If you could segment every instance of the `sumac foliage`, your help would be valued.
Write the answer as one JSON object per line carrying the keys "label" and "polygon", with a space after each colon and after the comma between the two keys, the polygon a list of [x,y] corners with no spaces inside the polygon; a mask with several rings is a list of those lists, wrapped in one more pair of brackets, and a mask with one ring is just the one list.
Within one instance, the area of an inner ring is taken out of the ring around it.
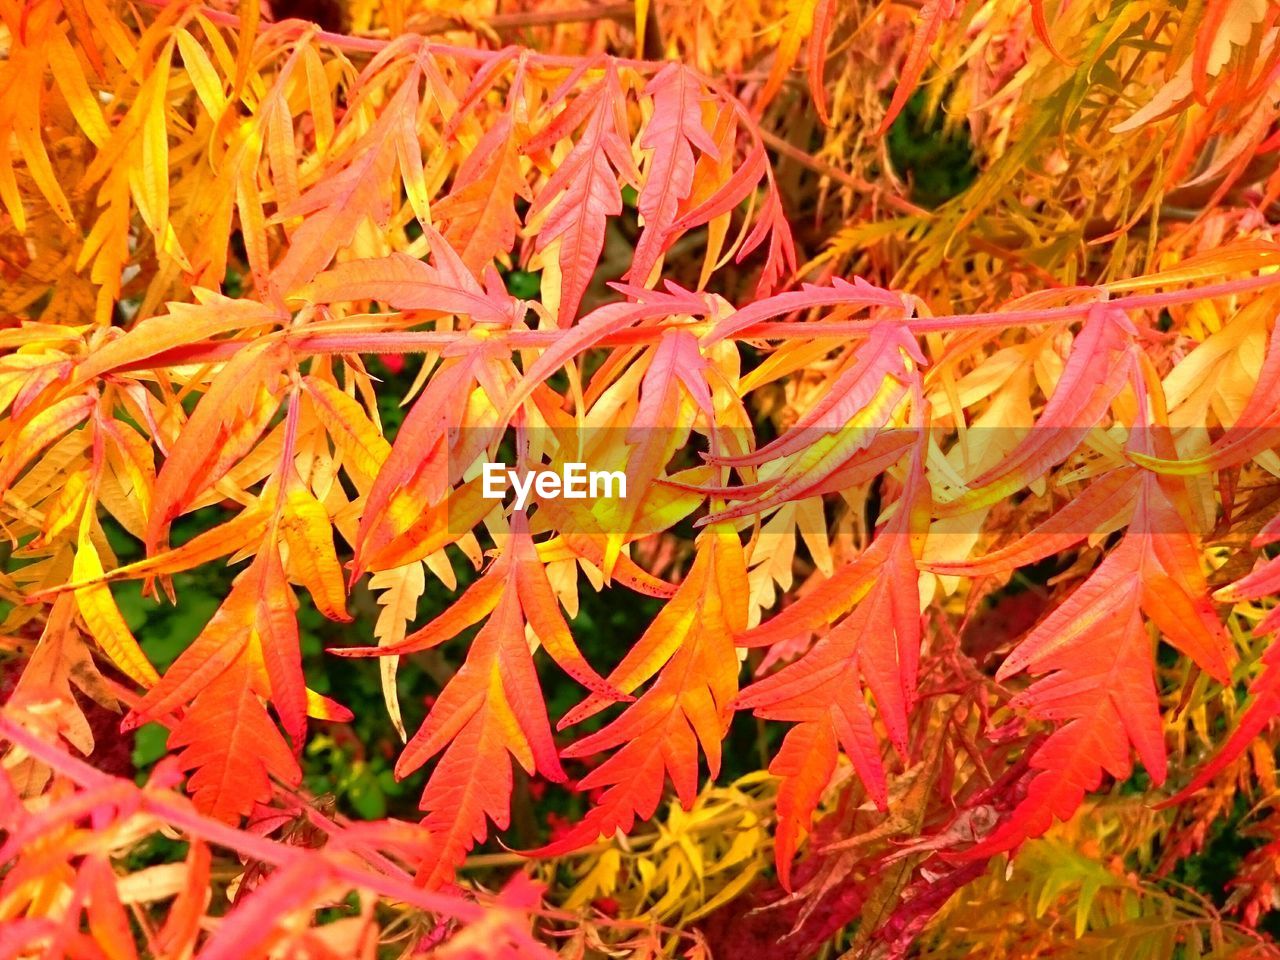
{"label": "sumac foliage", "polygon": [[[819,0],[454,3],[356,0],[319,4],[0,0],[0,521],[4,528],[0,954],[78,957],[816,956],[1273,956],[1280,820],[1275,777],[1280,516],[1280,171],[1280,8],[1267,0],[880,3]],[[413,802],[388,814],[397,779],[415,784]],[[378,698],[342,703],[364,677]]]}

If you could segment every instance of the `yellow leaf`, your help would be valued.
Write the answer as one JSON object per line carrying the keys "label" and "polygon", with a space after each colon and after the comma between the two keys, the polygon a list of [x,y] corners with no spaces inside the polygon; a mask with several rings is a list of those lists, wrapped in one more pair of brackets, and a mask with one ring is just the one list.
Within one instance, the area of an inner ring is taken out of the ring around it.
{"label": "yellow leaf", "polygon": [[82,131],[95,146],[100,147],[106,143],[110,134],[98,102],[92,94],[74,51],[64,35],[59,31],[50,31],[47,53],[53,77]]}
{"label": "yellow leaf", "polygon": [[88,492],[89,470],[85,468],[74,471],[67,475],[63,484],[50,499],[50,504],[46,509],[45,526],[42,540],[46,543],[52,541],[80,519]]}
{"label": "yellow leaf", "polygon": [[[369,586],[371,590],[380,591],[377,602],[381,608],[375,627],[375,633],[379,646],[395,646],[404,640],[409,622],[415,618],[419,599],[425,589],[425,575],[422,562],[417,561],[373,574]],[[404,743],[407,739],[396,688],[396,678],[399,656],[379,657],[382,689],[389,717]]]}
{"label": "yellow leaf", "polygon": [[[27,165],[28,172],[59,218],[74,230],[78,228],[69,204],[59,184],[58,177],[51,164],[42,140],[40,130],[40,119],[38,108],[16,110],[13,132],[20,151]],[[16,222],[21,215],[21,206],[19,202],[17,212],[11,209]],[[12,91],[5,96],[14,96]]]}
{"label": "yellow leaf", "polygon": [[351,619],[346,610],[346,596],[341,568],[334,546],[332,529],[327,511],[299,481],[291,484],[286,496],[285,508],[281,524],[289,550],[288,571],[307,588],[319,610],[328,618],[345,622]]}
{"label": "yellow leaf", "polygon": [[167,45],[141,90],[139,108],[142,112],[142,128],[140,166],[132,180],[134,196],[141,216],[154,235],[158,247],[162,247],[168,230],[169,202],[169,159],[166,103],[168,71],[171,48]]}
{"label": "yellow leaf", "polygon": [[108,587],[101,581],[104,571],[97,550],[88,536],[88,524],[82,523],[80,539],[73,563],[73,581],[95,581],[76,590],[75,595],[80,612],[94,640],[115,665],[136,682],[145,687],[150,687],[159,680],[159,676],[139,646],[120,613]]}
{"label": "yellow leaf", "polygon": [[390,452],[390,445],[370,419],[358,401],[344,393],[331,383],[315,377],[307,377],[304,383],[313,401],[315,412],[329,434],[342,460],[343,465],[361,490],[367,490],[378,473]]}
{"label": "yellow leaf", "polygon": [[781,87],[786,75],[796,61],[801,46],[813,29],[814,13],[817,6],[817,0],[802,0],[787,4],[787,12],[781,35],[774,55],[774,64],[760,97],[761,105],[768,103]]}
{"label": "yellow leaf", "polygon": [[208,113],[215,121],[220,118],[226,105],[223,83],[207,54],[186,30],[177,30],[174,35],[187,73],[191,80],[195,92]]}

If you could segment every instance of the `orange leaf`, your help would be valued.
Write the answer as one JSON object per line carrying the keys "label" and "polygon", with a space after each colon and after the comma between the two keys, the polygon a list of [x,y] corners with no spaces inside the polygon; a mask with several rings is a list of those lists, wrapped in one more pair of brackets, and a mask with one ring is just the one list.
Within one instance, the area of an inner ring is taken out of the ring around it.
{"label": "orange leaf", "polygon": [[[610,684],[627,693],[657,674],[654,684],[609,725],[566,748],[564,757],[584,757],[614,747],[620,748],[579,782],[578,789],[606,788],[597,803],[566,836],[536,851],[534,855],[551,855],[572,850],[619,830],[629,831],[637,818],[651,818],[660,801],[666,776],[670,775],[681,803],[690,808],[697,794],[699,744],[714,779],[720,768],[721,743],[727,731],[737,686],[738,664],[732,637],[745,628],[747,612],[741,585],[746,578],[745,559],[737,534],[721,525],[702,533],[693,565],[678,590],[607,679]],[[588,718],[608,704],[594,693],[562,719],[560,727]]]}
{"label": "orange leaf", "polygon": [[1207,596],[1197,545],[1191,534],[1179,531],[1180,517],[1154,474],[1143,477],[1134,522],[1121,544],[1106,557],[1094,573],[1028,635],[1001,665],[996,679],[1005,679],[1027,668],[1041,677],[1014,700],[1033,716],[1056,724],[1055,731],[1030,759],[1034,775],[1027,794],[1006,822],[965,856],[987,856],[1045,832],[1054,818],[1066,820],[1077,810],[1086,792],[1099,788],[1104,772],[1122,781],[1132,773],[1131,748],[1136,750],[1154,784],[1161,785],[1166,777],[1166,758],[1154,674],[1153,653],[1142,615],[1153,621],[1168,641],[1221,683],[1227,681],[1234,652]]}

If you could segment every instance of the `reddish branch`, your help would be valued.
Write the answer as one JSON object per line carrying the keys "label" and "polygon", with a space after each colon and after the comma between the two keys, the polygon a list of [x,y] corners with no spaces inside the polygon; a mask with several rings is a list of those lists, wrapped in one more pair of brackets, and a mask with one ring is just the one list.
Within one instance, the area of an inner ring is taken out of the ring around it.
{"label": "reddish branch", "polygon": [[[901,322],[915,335],[978,329],[1003,329],[1017,325],[1046,325],[1083,318],[1101,300],[1127,312],[1151,310],[1254,291],[1280,285],[1280,273],[1270,273],[1205,286],[1109,299],[1106,286],[1076,288],[1075,293],[1094,295],[1077,303],[1032,310],[998,311],[905,319]],[[563,330],[521,330],[499,333],[486,329],[483,341],[465,331],[453,332],[422,331],[360,333],[323,333],[294,328],[285,333],[291,350],[303,354],[382,354],[421,353],[472,341],[491,350],[498,339],[510,350],[547,348],[564,336]],[[825,337],[854,338],[863,336],[875,325],[870,321],[846,321],[826,322],[820,321],[770,321],[756,323],[734,334],[737,340],[788,340]],[[224,362],[252,340],[195,342],[116,369],[118,373],[137,368],[153,369],[199,363]],[[600,338],[593,346],[614,347],[656,342],[668,329],[683,328],[705,333],[710,329],[705,321],[682,320],[630,328]],[[784,302],[786,293],[774,298]]]}

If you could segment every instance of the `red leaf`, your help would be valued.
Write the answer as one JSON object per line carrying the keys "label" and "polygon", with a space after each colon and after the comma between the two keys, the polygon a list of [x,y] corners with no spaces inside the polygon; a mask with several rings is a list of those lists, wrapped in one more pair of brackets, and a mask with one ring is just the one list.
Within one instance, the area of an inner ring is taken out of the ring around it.
{"label": "red leaf", "polygon": [[969,561],[928,563],[927,569],[941,575],[975,577],[1004,573],[1066,551],[1096,531],[1111,529],[1118,520],[1129,520],[1142,483],[1137,469],[1125,467],[1110,471],[1094,481],[1077,497],[1033,529],[1006,546]]}
{"label": "red leaf", "polygon": [[914,439],[906,430],[896,439],[876,444],[917,377],[925,359],[914,338],[904,329],[886,321],[872,327],[868,341],[857,350],[853,363],[831,383],[826,393],[781,436],[751,453],[738,456],[708,455],[710,463],[735,466],[759,466],[784,457],[795,458],[766,483],[752,485],[749,492],[729,490],[729,495],[744,502],[701,519],[699,525],[755,514],[784,502],[811,495],[838,472],[849,478],[860,464],[860,456],[875,447],[874,461],[886,466],[897,459],[903,447]]}
{"label": "red leaf", "polygon": [[[271,273],[271,279],[283,295],[293,294],[309,282],[329,264],[337,250],[350,244],[361,224],[368,218],[384,228],[391,217],[393,193],[388,188],[397,159],[397,134],[404,122],[402,115],[407,113],[412,123],[419,103],[418,88],[422,74],[415,67],[408,75],[376,121],[343,157],[341,170],[333,168],[307,192],[277,213],[275,219],[281,221],[303,216],[302,224],[290,235],[287,252]],[[360,111],[351,111],[350,117],[358,116]]]}
{"label": "red leaf", "polygon": [[1033,28],[1037,36],[1053,57],[1062,63],[1070,65],[1071,63],[1059,50],[1053,41],[1051,34],[1044,7],[1044,0],[1030,0]]}
{"label": "red leaf", "polygon": [[183,427],[157,477],[152,510],[146,533],[147,554],[152,555],[167,546],[170,522],[189,507],[197,495],[217,481],[255,446],[279,407],[275,386],[290,356],[287,347],[277,341],[261,341],[242,348],[223,366]]}
{"label": "red leaf", "polygon": [[[712,778],[719,772],[721,742],[726,733],[737,688],[738,663],[732,637],[746,626],[746,599],[740,587],[746,576],[745,561],[737,533],[719,526],[701,534],[698,552],[685,580],[607,680],[621,691],[630,692],[657,673],[655,683],[616,720],[565,749],[564,757],[583,757],[616,747],[620,748],[579,782],[578,789],[605,788],[598,802],[568,834],[534,853],[540,855],[571,851],[619,829],[629,831],[637,818],[652,817],[661,799],[666,775],[671,776],[678,797],[687,809],[696,798],[698,783],[698,747],[700,743]],[[560,728],[592,716],[607,705],[607,700],[594,693],[561,719]]]}
{"label": "red leaf", "polygon": [[1166,756],[1154,676],[1153,653],[1142,615],[1153,621],[1167,640],[1220,682],[1228,679],[1234,651],[1209,601],[1194,536],[1180,530],[1180,515],[1154,475],[1143,476],[1134,522],[1123,541],[1064,603],[1054,609],[1003,662],[996,679],[1005,679],[1026,668],[1041,677],[1014,700],[1033,716],[1059,726],[1029,761],[1036,771],[1026,797],[998,830],[965,855],[982,856],[1010,848],[1047,830],[1054,818],[1066,820],[1077,810],[1086,792],[1097,789],[1105,772],[1122,781],[1132,773],[1131,748],[1136,750],[1154,784],[1162,784],[1166,776]]}
{"label": "red leaf", "polygon": [[[852,762],[874,803],[885,810],[887,791],[878,738],[867,709],[864,686],[872,692],[892,743],[905,756],[907,752],[908,712],[915,698],[921,638],[917,562],[922,543],[915,533],[927,519],[928,497],[917,449],[896,515],[856,562],[773,618],[739,640],[753,646],[786,641],[836,619],[854,603],[858,606],[799,659],[742,690],[735,705],[752,709],[759,718],[799,722],[769,769],[784,779],[779,800],[778,867],[784,886],[789,884],[790,864],[799,831],[806,828],[833,769],[834,759],[827,759],[837,741]],[[818,751],[817,756],[802,756],[805,748]]]}
{"label": "red leaf", "polygon": [[701,105],[711,99],[696,76],[682,65],[669,62],[646,86],[645,93],[653,99],[653,111],[639,145],[652,153],[637,205],[644,222],[644,228],[637,244],[632,264],[625,277],[631,283],[646,285],[672,238],[672,229],[680,203],[687,198],[692,190],[695,166],[694,147],[714,157],[718,155],[716,145],[703,124]]}
{"label": "red leaf", "polygon": [[[1203,787],[1242,754],[1254,739],[1280,712],[1280,645],[1273,641],[1262,655],[1263,669],[1250,685],[1249,692],[1252,699],[1232,733],[1211,760],[1200,769],[1190,783],[1167,803],[1178,803]],[[1231,603],[1259,599],[1280,593],[1280,556],[1262,564],[1245,577],[1215,592],[1215,599]],[[1276,606],[1252,629],[1257,636],[1280,631],[1280,606]],[[1259,548],[1280,537],[1280,516],[1276,516],[1255,539],[1253,545]]]}
{"label": "red leaf", "polygon": [[[391,506],[397,501],[418,514],[445,501],[454,484],[474,458],[460,453],[462,446],[478,451],[487,446],[489,431],[480,426],[469,426],[460,422],[467,408],[467,402],[486,361],[483,351],[475,350],[463,357],[446,359],[437,369],[399,428],[393,446],[370,489],[356,534],[352,581],[368,568],[369,561],[411,525],[414,515],[392,516]],[[451,439],[450,428],[460,428]]]}
{"label": "red leaf", "polygon": [[974,479],[967,492],[954,500],[939,505],[934,514],[945,517],[970,512],[995,503],[1036,480],[1080,446],[1088,433],[1098,424],[1135,369],[1130,338],[1135,331],[1123,310],[1099,305],[1093,309],[1075,341],[1058,384],[1028,435],[999,464]]}
{"label": "red leaf", "polygon": [[[607,218],[622,213],[622,200],[615,169],[634,182],[639,182],[621,109],[625,106],[615,69],[610,65],[603,80],[581,95],[575,103],[593,103],[584,133],[548,179],[529,209],[528,220],[550,209],[538,232],[537,249],[543,251],[558,239],[560,243],[558,256],[562,277],[558,320],[561,327],[570,326],[597,266],[603,248]],[[571,135],[581,119],[579,110],[570,109],[561,114],[527,149],[535,150],[535,143],[551,142]]]}
{"label": "red leaf", "polygon": [[243,653],[226,669],[200,689],[183,719],[174,727],[169,738],[169,749],[181,749],[179,760],[183,769],[193,770],[187,785],[198,808],[218,819],[232,823],[251,812],[256,803],[268,800],[272,794],[268,774],[294,787],[301,782],[301,772],[289,748],[277,730],[250,683],[250,664]]}
{"label": "red leaf", "polygon": [[[183,747],[182,767],[195,771],[188,784],[198,807],[221,820],[234,821],[271,796],[267,772],[295,785],[301,775],[293,756],[304,744],[309,699],[302,672],[294,602],[274,542],[269,540],[251,566],[236,578],[229,595],[201,633],[130,712],[121,725],[126,731],[184,710],[170,737],[170,748]],[[293,753],[268,715],[260,697],[270,700],[293,743]]]}
{"label": "red leaf", "polygon": [[819,118],[824,125],[831,126],[826,99],[825,71],[827,47],[835,21],[836,7],[834,0],[818,0],[813,17],[813,28],[808,42],[807,53],[809,85],[814,107]]}
{"label": "red leaf", "polygon": [[[295,296],[316,303],[327,303],[376,299],[398,310],[420,310],[468,316],[478,321],[509,325],[512,317],[512,302],[510,297],[494,300],[468,272],[457,284],[448,281],[437,268],[401,253],[395,252],[385,258],[346,261],[336,265],[299,290]],[[444,245],[446,241],[429,228],[437,244]]]}
{"label": "red leaf", "polygon": [[512,250],[519,221],[515,207],[516,197],[530,199],[529,190],[521,170],[514,123],[510,114],[503,114],[483,136],[457,172],[451,192],[434,205],[434,212],[446,225],[444,234],[470,270],[477,275],[499,255]]}
{"label": "red leaf", "polygon": [[925,68],[931,48],[944,22],[954,16],[958,8],[954,0],[926,0],[920,10],[917,25],[890,104],[876,133],[881,136],[887,131],[899,114],[916,88]]}
{"label": "red leaf", "polygon": [[404,777],[443,751],[420,802],[431,834],[431,851],[423,870],[429,886],[447,883],[471,846],[487,836],[487,818],[500,828],[508,826],[511,785],[510,754],[528,771],[558,782],[565,778],[558,759],[526,637],[527,626],[559,666],[606,702],[625,697],[588,665],[574,643],[521,514],[515,514],[510,542],[491,569],[436,619],[394,646],[337,649],[332,652],[345,656],[401,655],[434,647],[488,616],[486,623],[471,644],[465,663],[446,685],[423,724],[407,744],[396,765],[397,776]]}

